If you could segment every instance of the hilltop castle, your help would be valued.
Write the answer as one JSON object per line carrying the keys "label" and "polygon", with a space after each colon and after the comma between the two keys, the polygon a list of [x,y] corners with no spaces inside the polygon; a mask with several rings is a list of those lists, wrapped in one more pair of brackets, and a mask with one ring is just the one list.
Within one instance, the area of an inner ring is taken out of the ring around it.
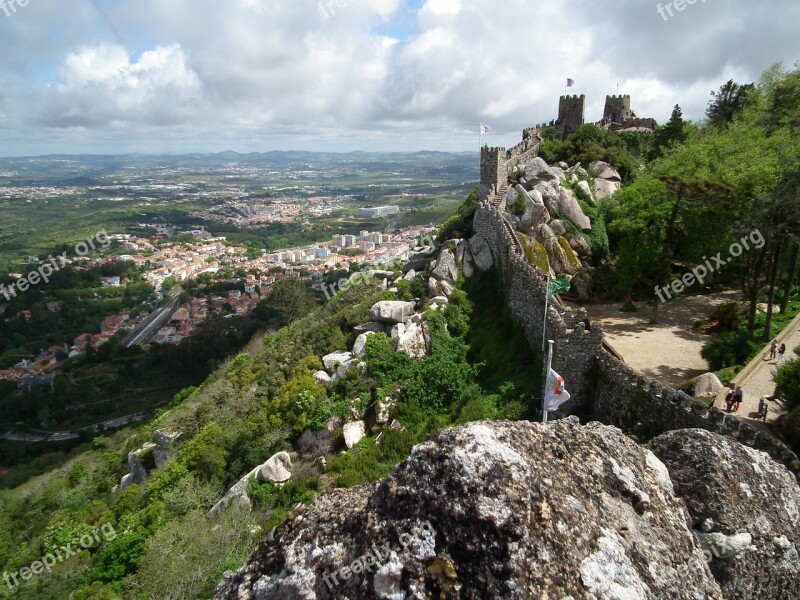
{"label": "hilltop castle", "polygon": [[[603,118],[595,124],[613,131],[652,131],[656,126],[656,121],[651,118],[638,119],[631,109],[631,95],[615,95],[606,97]],[[551,122],[555,128],[557,138],[563,139],[576,132],[585,122],[584,118],[585,108],[585,95],[560,96],[557,121]],[[544,126],[536,126],[541,129]]]}

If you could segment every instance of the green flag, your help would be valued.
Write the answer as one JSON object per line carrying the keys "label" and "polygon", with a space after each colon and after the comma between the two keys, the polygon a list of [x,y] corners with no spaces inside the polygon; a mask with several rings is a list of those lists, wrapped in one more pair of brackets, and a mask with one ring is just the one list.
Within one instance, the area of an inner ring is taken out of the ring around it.
{"label": "green flag", "polygon": [[551,297],[562,292],[568,292],[571,287],[571,280],[567,279],[557,279],[553,280],[548,280],[548,297]]}

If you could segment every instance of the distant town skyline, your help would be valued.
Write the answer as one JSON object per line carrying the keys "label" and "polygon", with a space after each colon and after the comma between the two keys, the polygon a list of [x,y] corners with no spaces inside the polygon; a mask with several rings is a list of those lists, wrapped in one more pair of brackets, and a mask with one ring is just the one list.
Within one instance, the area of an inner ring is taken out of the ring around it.
{"label": "distant town skyline", "polygon": [[[800,5],[794,0],[703,2],[680,4],[620,0],[613,3],[510,0],[238,0],[228,3],[209,0],[77,0],[73,2],[7,0],[0,11],[0,156],[71,154],[261,152],[275,150],[346,151],[477,151],[480,140],[495,145],[514,145],[523,127],[555,119],[561,93],[585,94],[587,122],[600,119],[606,94],[631,94],[634,112],[665,122],[677,102],[688,119],[702,119],[711,92],[730,79],[743,83],[755,81],[775,62],[791,69],[800,58],[800,39],[796,34]],[[489,136],[479,137],[481,122],[493,127]]]}

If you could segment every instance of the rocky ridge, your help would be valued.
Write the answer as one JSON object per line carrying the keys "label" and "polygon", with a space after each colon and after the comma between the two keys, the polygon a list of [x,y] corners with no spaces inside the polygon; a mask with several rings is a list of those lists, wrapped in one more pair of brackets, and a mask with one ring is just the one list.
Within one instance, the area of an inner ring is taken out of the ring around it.
{"label": "rocky ridge", "polygon": [[414,448],[410,457],[380,484],[339,491],[319,498],[314,506],[297,510],[262,543],[242,569],[226,575],[216,592],[217,599],[432,598],[637,598],[724,598],[705,561],[699,540],[690,532],[685,505],[676,496],[666,467],[650,452],[611,427],[594,424],[582,426],[573,418],[548,424],[479,422],[442,432]]}

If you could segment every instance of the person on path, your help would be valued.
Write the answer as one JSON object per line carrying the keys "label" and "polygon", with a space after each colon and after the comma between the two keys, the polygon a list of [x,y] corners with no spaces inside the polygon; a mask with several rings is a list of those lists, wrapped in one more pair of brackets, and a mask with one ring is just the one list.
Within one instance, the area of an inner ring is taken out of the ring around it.
{"label": "person on path", "polygon": [[777,364],[782,364],[784,363],[785,355],[786,348],[785,343],[782,343],[779,348],[778,351],[778,357]]}
{"label": "person on path", "polygon": [[729,390],[725,397],[726,409],[727,413],[731,413],[734,401],[733,399],[734,395],[734,391],[733,390]]}
{"label": "person on path", "polygon": [[765,423],[767,419],[768,407],[767,397],[762,397],[759,401],[758,413],[758,417],[764,421]]}
{"label": "person on path", "polygon": [[769,354],[769,356],[768,360],[774,360],[776,357],[777,347],[778,349],[777,339],[773,339],[770,345]]}
{"label": "person on path", "polygon": [[733,412],[738,412],[740,405],[743,400],[743,391],[741,387],[737,385],[733,395]]}

